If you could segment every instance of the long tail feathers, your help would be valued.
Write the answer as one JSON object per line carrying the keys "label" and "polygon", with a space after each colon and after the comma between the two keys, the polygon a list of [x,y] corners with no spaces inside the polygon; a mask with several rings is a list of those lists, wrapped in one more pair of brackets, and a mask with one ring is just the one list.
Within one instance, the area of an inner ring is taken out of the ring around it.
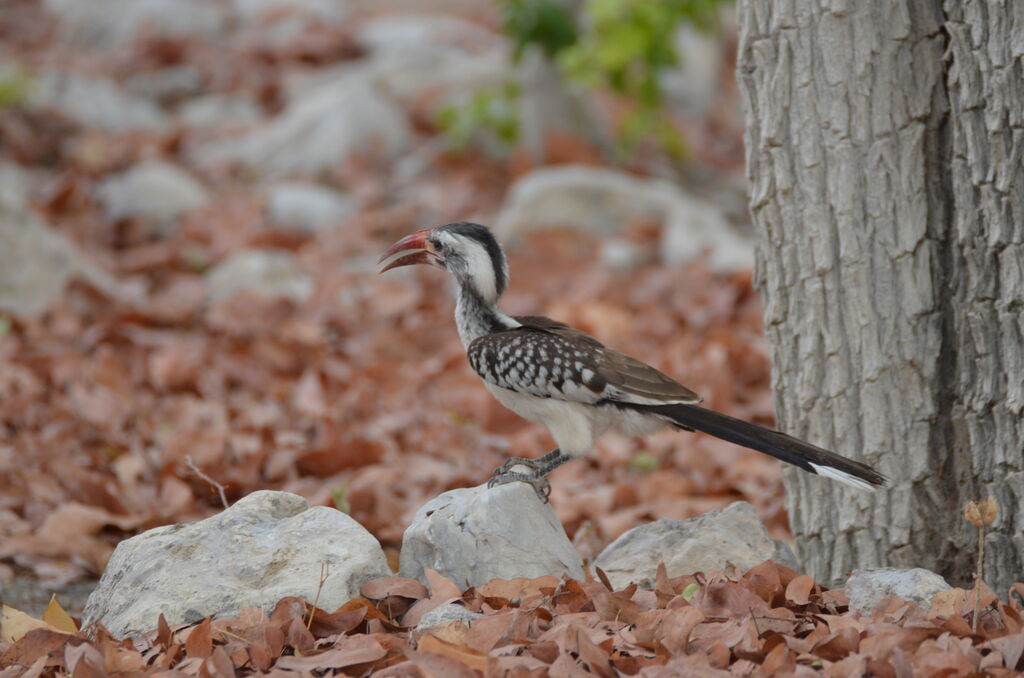
{"label": "long tail feathers", "polygon": [[773,430],[697,406],[677,404],[650,407],[646,409],[660,415],[678,426],[697,430],[738,445],[759,451],[815,474],[832,479],[863,490],[873,490],[886,484],[886,478],[871,467]]}

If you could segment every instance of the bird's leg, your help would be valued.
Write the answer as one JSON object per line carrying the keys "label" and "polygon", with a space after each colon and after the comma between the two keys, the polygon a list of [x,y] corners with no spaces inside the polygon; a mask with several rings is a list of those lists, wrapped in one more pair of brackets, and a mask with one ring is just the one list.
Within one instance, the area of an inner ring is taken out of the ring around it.
{"label": "bird's leg", "polygon": [[[537,459],[530,459],[514,457],[509,459],[496,470],[488,482],[488,488],[512,482],[524,482],[531,485],[543,503],[548,503],[551,490],[550,482],[545,477],[554,469],[569,461],[572,457],[564,454],[557,448]],[[511,471],[517,465],[524,465],[530,467],[531,471],[526,473]]]}
{"label": "bird's leg", "polygon": [[533,470],[537,470],[562,456],[561,449],[557,448],[537,459],[514,457],[509,458],[493,472],[492,476],[498,476],[503,475],[511,471],[515,466],[519,465],[526,466]]}

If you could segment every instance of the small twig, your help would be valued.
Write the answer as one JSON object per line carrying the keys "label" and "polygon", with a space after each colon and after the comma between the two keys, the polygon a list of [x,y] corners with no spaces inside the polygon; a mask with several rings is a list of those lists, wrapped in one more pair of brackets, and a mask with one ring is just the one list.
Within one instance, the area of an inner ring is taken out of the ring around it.
{"label": "small twig", "polygon": [[753,614],[752,606],[748,606],[748,611],[755,627],[755,630],[757,634],[757,638],[761,638],[761,632],[757,623],[757,617]]}
{"label": "small twig", "polygon": [[190,455],[186,456],[186,466],[201,479],[210,484],[212,488],[216,489],[222,504],[225,509],[229,508],[229,504],[226,498],[224,485],[214,480],[195,465]]}
{"label": "small twig", "polygon": [[310,615],[307,624],[307,631],[310,631],[318,604],[319,598],[324,585],[329,575],[329,565],[327,561],[321,563],[320,581],[319,581],[317,590],[312,607],[310,611]]}
{"label": "small twig", "polygon": [[993,497],[980,501],[972,501],[967,504],[964,514],[966,519],[974,525],[979,530],[978,556],[977,567],[974,573],[974,608],[972,620],[972,633],[977,633],[978,624],[980,613],[980,602],[981,586],[983,582],[984,568],[984,552],[986,527],[994,522],[998,514],[999,504]]}
{"label": "small twig", "polygon": [[978,528],[979,534],[978,564],[974,585],[974,609],[972,621],[972,633],[977,633],[978,622],[979,620],[981,586],[984,562],[985,530],[985,525],[983,524]]}

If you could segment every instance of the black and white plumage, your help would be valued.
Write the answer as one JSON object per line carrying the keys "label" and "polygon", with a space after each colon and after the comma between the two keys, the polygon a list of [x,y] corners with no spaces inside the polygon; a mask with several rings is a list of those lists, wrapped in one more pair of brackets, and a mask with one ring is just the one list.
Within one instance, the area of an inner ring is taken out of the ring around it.
{"label": "black and white plumage", "polygon": [[[645,435],[667,427],[700,431],[772,456],[808,471],[864,490],[885,484],[885,478],[872,468],[787,435],[697,406],[702,397],[653,367],[601,344],[598,340],[563,323],[539,316],[508,317],[496,305],[508,282],[507,262],[500,246],[488,229],[475,223],[461,222],[419,231],[395,243],[380,260],[388,262],[381,271],[412,264],[432,264],[447,270],[457,283],[456,324],[470,363],[492,395],[522,417],[546,425],[559,447],[537,460],[513,458],[496,470],[491,484],[518,480],[530,482],[544,498],[550,489],[544,476],[562,463],[589,450],[598,436],[611,428],[629,435]],[[516,464],[531,467],[529,474],[511,471]]]}

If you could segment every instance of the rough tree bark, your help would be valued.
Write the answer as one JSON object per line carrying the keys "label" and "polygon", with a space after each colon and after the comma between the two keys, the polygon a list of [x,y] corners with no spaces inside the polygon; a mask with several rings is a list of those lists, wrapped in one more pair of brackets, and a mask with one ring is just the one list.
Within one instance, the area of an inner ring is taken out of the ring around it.
{"label": "rough tree bark", "polygon": [[740,0],[741,37],[738,73],[747,115],[747,160],[753,219],[761,234],[757,278],[765,299],[766,330],[773,350],[775,402],[779,423],[787,431],[875,465],[892,479],[891,489],[871,495],[787,471],[788,510],[803,562],[816,577],[835,582],[853,568],[889,565],[930,567],[958,585],[971,580],[977,533],[962,517],[965,502],[992,494],[1002,506],[986,545],[986,581],[1001,593],[1024,569],[1024,3],[993,0]]}

